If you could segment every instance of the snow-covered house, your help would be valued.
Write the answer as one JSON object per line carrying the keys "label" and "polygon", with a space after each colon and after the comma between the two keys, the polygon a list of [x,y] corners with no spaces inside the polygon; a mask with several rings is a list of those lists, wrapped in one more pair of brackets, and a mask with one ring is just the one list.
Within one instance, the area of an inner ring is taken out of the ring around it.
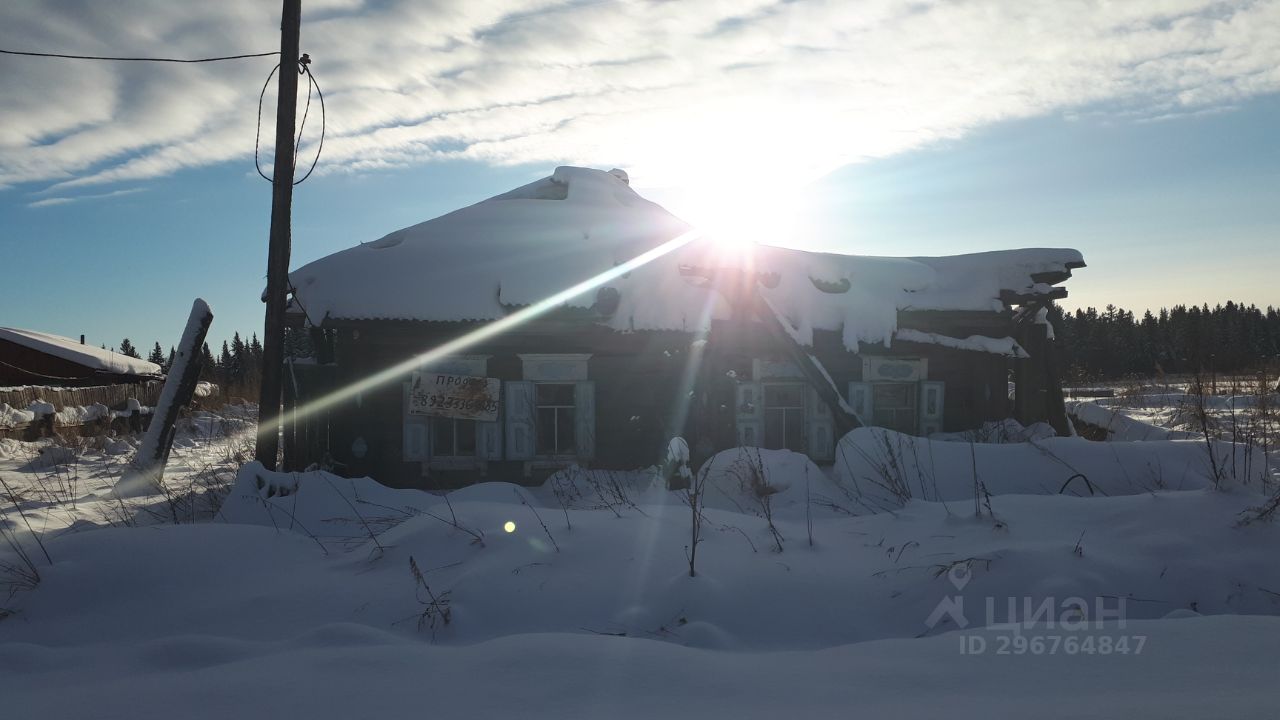
{"label": "snow-covered house", "polygon": [[0,386],[40,385],[47,386],[82,387],[144,382],[159,379],[162,371],[161,367],[153,363],[89,345],[65,337],[37,331],[12,328],[0,328]]}
{"label": "snow-covered house", "polygon": [[[631,190],[625,172],[560,167],[549,177],[476,204],[309,263],[291,273],[293,321],[318,340],[317,364],[296,365],[288,389],[300,404],[398,365],[397,380],[363,392],[341,406],[305,416],[287,430],[298,446],[289,462],[298,466],[324,457],[392,484],[453,484],[482,478],[532,478],[571,463],[630,469],[654,463],[675,434],[687,438],[697,460],[732,445],[789,448],[830,463],[840,434],[865,423],[918,434],[960,430],[1009,416],[1066,427],[1045,305],[1067,293],[1059,284],[1085,263],[1074,249],[1032,249],[922,258],[859,257],[762,246],[738,246],[700,236],[681,220]],[[495,334],[476,332],[497,320],[533,316]],[[411,360],[446,343],[457,350],[422,362]]]}

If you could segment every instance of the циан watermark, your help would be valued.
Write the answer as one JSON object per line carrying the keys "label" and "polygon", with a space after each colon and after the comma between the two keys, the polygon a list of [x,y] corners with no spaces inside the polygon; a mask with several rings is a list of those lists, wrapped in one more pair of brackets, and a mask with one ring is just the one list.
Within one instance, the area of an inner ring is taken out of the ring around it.
{"label": "\u0446\u0438\u0430\u043d watermark", "polygon": [[963,591],[973,577],[970,563],[956,563],[945,574],[957,592],[943,598],[924,622],[929,630],[948,624],[963,630],[973,625],[983,632],[960,633],[960,654],[965,655],[995,654],[1002,655],[1136,655],[1143,653],[1147,636],[1126,633],[1126,598],[1101,595],[1091,599],[1075,596],[1060,598],[1050,597],[1034,598],[1029,596],[1000,598],[989,596],[967,604]]}

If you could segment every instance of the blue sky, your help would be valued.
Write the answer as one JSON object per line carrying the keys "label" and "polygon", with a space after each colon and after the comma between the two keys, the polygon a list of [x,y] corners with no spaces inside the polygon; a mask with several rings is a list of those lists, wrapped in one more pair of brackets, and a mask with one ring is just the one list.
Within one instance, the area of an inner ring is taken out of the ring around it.
{"label": "blue sky", "polygon": [[[304,41],[327,92],[330,128],[320,172],[295,190],[294,265],[502,192],[566,163],[628,168],[638,191],[696,223],[739,212],[749,222],[768,205],[798,245],[866,254],[944,254],[1030,246],[1075,246],[1090,264],[1071,281],[1068,305],[1113,303],[1132,309],[1231,300],[1277,305],[1280,153],[1272,136],[1280,108],[1280,61],[1269,29],[1280,29],[1278,3],[1167,2],[1080,6],[1065,24],[1060,3],[925,3],[910,12],[879,2],[852,16],[844,4],[745,2],[729,16],[722,5],[534,2],[499,5],[305,0]],[[217,68],[118,67],[0,57],[0,244],[8,273],[0,288],[0,325],[35,328],[115,346],[126,335],[140,346],[174,343],[193,297],[206,297],[216,312],[211,338],[259,331],[271,187],[252,171],[253,110],[269,61]],[[194,24],[172,9],[130,1],[110,6],[21,0],[0,10],[0,48],[122,53],[169,43],[195,54],[273,47],[275,16],[259,4],[237,1],[198,10],[211,15]],[[411,67],[385,62],[382,54],[423,58]],[[617,42],[596,42],[591,26],[608,29]],[[360,42],[363,33],[377,34],[381,46]]]}

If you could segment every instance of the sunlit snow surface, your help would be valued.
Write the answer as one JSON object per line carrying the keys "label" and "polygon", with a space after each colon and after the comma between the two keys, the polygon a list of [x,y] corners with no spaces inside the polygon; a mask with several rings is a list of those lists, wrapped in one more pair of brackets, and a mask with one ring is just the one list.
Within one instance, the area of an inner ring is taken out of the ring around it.
{"label": "sunlit snow surface", "polygon": [[[683,493],[667,491],[651,472],[566,471],[536,489],[491,482],[438,496],[320,472],[271,474],[252,463],[234,472],[253,427],[231,412],[201,415],[184,427],[167,475],[171,494],[121,505],[106,492],[123,457],[94,449],[61,453],[11,441],[0,443],[0,470],[27,518],[8,507],[4,526],[34,555],[41,582],[0,602],[13,614],[0,621],[0,703],[15,717],[348,717],[387,716],[638,717],[885,717],[1270,717],[1280,618],[1279,528],[1272,524],[1235,525],[1266,498],[1262,477],[1225,483],[1216,491],[1195,443],[1091,443],[1074,439],[998,444],[918,440],[878,430],[859,430],[840,442],[842,460],[825,470],[788,451],[730,450],[716,457],[706,478],[702,537],[692,578],[687,558],[692,514]],[[1077,651],[1016,652],[1009,629],[987,627],[986,599],[1060,603],[1073,596],[1123,609],[1123,618],[1071,628],[1040,623],[1018,629],[1023,638],[1073,637]],[[908,468],[906,491],[893,492],[882,461],[888,453]],[[187,491],[214,491],[226,483],[225,505],[184,502]],[[965,612],[930,622],[941,603],[963,597]],[[1072,469],[1088,473],[1094,492],[1077,481],[1059,491]],[[1102,640],[1127,639],[1127,652],[1099,652]],[[1164,463],[1163,487],[1148,469]],[[32,543],[40,535],[53,565]],[[984,490],[975,508],[974,477]]]}

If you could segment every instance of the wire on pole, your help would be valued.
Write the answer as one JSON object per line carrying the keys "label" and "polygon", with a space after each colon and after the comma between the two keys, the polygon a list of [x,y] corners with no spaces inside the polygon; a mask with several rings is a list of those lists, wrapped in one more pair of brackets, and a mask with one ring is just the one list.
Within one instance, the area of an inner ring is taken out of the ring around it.
{"label": "wire on pole", "polygon": [[0,49],[0,54],[35,57],[83,60],[111,61],[152,62],[183,63],[202,63],[242,59],[275,56],[280,55],[279,51],[200,58],[178,58],[156,57],[78,55],[72,54],[50,53],[27,51],[19,51]]}

